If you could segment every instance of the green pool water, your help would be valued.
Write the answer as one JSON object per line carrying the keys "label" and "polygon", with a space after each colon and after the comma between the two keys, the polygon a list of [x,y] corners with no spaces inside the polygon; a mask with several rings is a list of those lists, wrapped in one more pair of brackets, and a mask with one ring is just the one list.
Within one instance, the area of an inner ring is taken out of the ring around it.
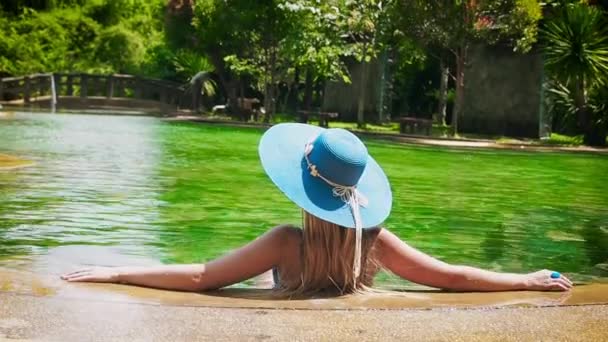
{"label": "green pool water", "polygon": [[[0,267],[23,269],[36,267],[36,272],[61,272],[48,261],[60,251],[63,268],[87,263],[101,265],[128,263],[133,257],[165,263],[206,261],[247,242],[279,223],[300,223],[300,211],[277,190],[262,171],[256,149],[262,130],[161,121],[157,118],[109,115],[41,114],[18,113],[0,121],[0,153],[35,161],[31,167],[0,171]],[[370,152],[386,171],[394,193],[393,211],[385,226],[412,245],[447,262],[479,266],[494,270],[524,272],[545,268],[561,270],[578,281],[598,281],[608,275],[608,157],[599,155],[472,150],[404,146],[376,140],[365,140]],[[408,285],[384,273],[378,278],[381,285]]]}

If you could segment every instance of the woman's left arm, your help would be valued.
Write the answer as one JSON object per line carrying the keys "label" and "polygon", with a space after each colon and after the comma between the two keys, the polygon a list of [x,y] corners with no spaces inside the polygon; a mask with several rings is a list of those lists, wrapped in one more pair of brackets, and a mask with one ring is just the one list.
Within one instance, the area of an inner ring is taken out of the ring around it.
{"label": "woman's left arm", "polygon": [[438,288],[465,291],[497,291],[520,290],[557,290],[566,291],[572,287],[572,282],[562,275],[557,279],[551,279],[551,272],[546,270],[525,274],[503,273],[489,271],[469,266],[451,265],[430,256],[408,245],[386,229],[382,229],[377,238],[378,247],[377,252],[379,261],[385,268],[405,279],[421,284]]}

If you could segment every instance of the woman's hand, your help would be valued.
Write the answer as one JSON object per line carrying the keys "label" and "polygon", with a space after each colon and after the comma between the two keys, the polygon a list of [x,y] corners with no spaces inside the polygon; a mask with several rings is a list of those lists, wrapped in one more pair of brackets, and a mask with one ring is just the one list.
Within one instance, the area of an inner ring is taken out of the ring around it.
{"label": "woman's hand", "polygon": [[114,283],[119,282],[119,273],[117,267],[94,267],[92,268],[87,268],[72,272],[61,276],[62,279],[71,282],[91,282]]}
{"label": "woman's hand", "polygon": [[560,276],[552,279],[551,275],[555,272],[547,270],[543,270],[532,273],[526,274],[525,289],[527,290],[550,291],[552,290],[557,291],[567,291],[572,288],[573,284],[567,277],[556,272]]}

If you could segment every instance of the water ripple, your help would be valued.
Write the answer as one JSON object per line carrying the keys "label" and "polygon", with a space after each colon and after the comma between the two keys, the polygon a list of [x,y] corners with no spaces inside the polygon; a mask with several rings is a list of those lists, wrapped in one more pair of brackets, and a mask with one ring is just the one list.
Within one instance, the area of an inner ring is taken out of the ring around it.
{"label": "water ripple", "polygon": [[[0,153],[11,154],[37,162],[34,166],[8,172],[0,171],[0,266],[26,267],[24,261],[67,245],[110,246],[126,256],[137,255],[164,262],[196,262],[213,258],[241,245],[280,223],[300,224],[300,211],[277,190],[263,173],[257,156],[258,130],[222,128],[188,124],[164,123],[153,118],[114,116],[19,114],[15,120],[0,120]],[[385,225],[414,246],[449,262],[475,265],[497,270],[522,272],[543,268],[555,268],[583,277],[606,277],[608,257],[608,159],[601,156],[547,153],[540,154],[497,151],[464,151],[400,146],[383,142],[367,141],[370,152],[385,170],[391,182],[394,197],[393,211]],[[380,281],[388,284],[396,282],[394,277],[383,275]],[[1,261],[8,256],[22,260],[18,263]]]}

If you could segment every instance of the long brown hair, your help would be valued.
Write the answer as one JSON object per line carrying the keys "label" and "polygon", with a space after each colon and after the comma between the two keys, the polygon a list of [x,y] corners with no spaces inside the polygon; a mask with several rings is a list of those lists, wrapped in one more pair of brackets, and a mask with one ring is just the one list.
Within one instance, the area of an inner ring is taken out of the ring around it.
{"label": "long brown hair", "polygon": [[283,290],[289,293],[296,294],[337,293],[341,295],[364,291],[371,288],[378,265],[374,258],[373,247],[377,236],[379,232],[378,228],[364,230],[361,247],[361,271],[359,277],[355,279],[353,267],[355,248],[355,229],[345,228],[336,224],[328,222],[306,212],[303,212],[303,229],[301,249],[302,270],[300,284],[285,284]]}

